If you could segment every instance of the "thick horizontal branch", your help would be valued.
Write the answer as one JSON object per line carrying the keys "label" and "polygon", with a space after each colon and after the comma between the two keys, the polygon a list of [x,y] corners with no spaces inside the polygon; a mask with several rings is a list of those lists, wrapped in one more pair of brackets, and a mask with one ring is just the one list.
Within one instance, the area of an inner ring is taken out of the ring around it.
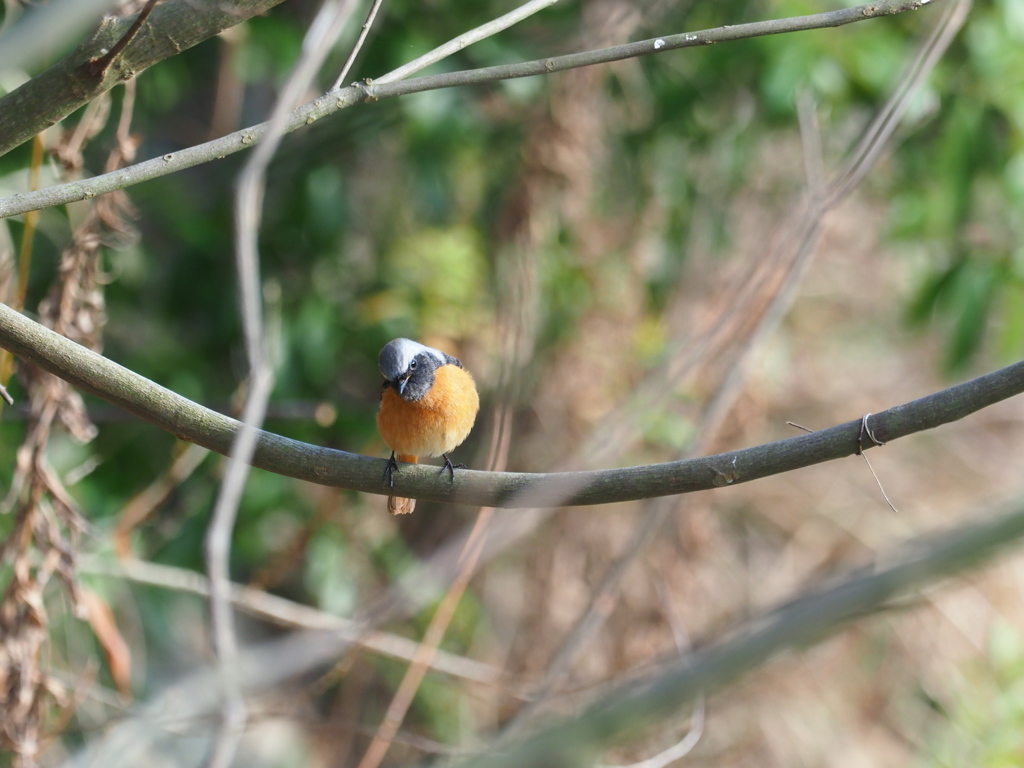
{"label": "thick horizontal branch", "polygon": [[[443,88],[491,83],[503,80],[540,75],[679,49],[768,35],[841,26],[863,20],[915,10],[927,4],[929,0],[882,0],[852,8],[805,16],[763,21],[673,35],[601,49],[527,62],[420,77],[377,85],[369,81],[333,91],[297,109],[292,113],[286,131],[290,132],[359,103]],[[214,160],[251,147],[260,142],[268,125],[263,123],[233,133],[218,139],[133,165],[111,173],[0,199],[0,218],[90,198]],[[0,120],[0,136],[6,135]]]}
{"label": "thick horizontal branch", "polygon": [[669,717],[703,693],[710,694],[757,669],[780,652],[813,644],[834,634],[850,622],[887,608],[893,599],[991,559],[1007,546],[1024,537],[1024,509],[938,535],[919,538],[903,549],[831,587],[794,600],[748,624],[733,637],[701,648],[685,657],[666,662],[652,676],[610,692],[578,718],[561,723],[498,754],[486,754],[457,764],[458,768],[511,768],[515,766],[592,766],[597,755],[631,733]]}
{"label": "thick horizontal branch", "polygon": [[[856,454],[861,427],[860,419],[839,426],[760,446],[697,459],[608,470],[540,474],[458,471],[453,482],[430,466],[402,465],[395,475],[394,492],[406,497],[453,503],[519,508],[604,504],[725,487]],[[194,403],[28,319],[8,306],[0,304],[0,347],[181,438],[227,455],[240,422]],[[869,424],[874,437],[884,442],[949,423],[1024,391],[1024,361],[995,372],[871,416]],[[384,495],[392,492],[383,478],[385,460],[303,443],[262,431],[252,465],[272,472],[330,486]],[[872,440],[864,438],[865,450]]]}
{"label": "thick horizontal branch", "polygon": [[[147,68],[275,6],[283,0],[222,0],[218,2],[195,2],[191,0],[165,0],[155,7],[134,36],[126,37],[136,18],[107,16],[89,38],[61,61],[0,99],[0,155],[5,154],[119,83],[134,77]],[[114,50],[121,41],[128,43],[103,67],[89,65]]]}

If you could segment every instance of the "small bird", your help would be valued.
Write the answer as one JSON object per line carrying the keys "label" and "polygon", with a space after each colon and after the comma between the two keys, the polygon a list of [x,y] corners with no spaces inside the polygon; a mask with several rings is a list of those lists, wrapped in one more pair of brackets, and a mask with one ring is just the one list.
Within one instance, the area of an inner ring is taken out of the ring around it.
{"label": "small bird", "polygon": [[[473,427],[479,408],[479,397],[473,378],[457,358],[406,338],[397,338],[385,345],[379,356],[379,369],[384,378],[377,420],[378,431],[392,453],[384,475],[393,487],[393,472],[397,469],[396,454],[398,461],[416,464],[420,456],[443,456],[445,461],[441,472],[448,470],[454,480],[454,469],[465,465],[453,465],[447,454],[464,441]],[[388,509],[394,515],[412,513],[416,500],[392,496],[388,500]]]}

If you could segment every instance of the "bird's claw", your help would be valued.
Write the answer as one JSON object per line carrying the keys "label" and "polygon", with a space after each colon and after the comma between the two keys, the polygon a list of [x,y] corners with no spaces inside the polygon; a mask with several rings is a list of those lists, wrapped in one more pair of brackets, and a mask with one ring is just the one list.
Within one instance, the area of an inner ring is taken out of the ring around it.
{"label": "bird's claw", "polygon": [[394,482],[393,474],[397,468],[397,464],[394,453],[393,451],[388,461],[384,471],[383,478],[389,481],[389,486],[393,488]]}
{"label": "bird's claw", "polygon": [[466,468],[466,464],[453,464],[446,454],[442,454],[444,459],[444,463],[439,474],[443,474],[447,470],[450,474],[451,481],[454,482],[454,469],[459,468]]}

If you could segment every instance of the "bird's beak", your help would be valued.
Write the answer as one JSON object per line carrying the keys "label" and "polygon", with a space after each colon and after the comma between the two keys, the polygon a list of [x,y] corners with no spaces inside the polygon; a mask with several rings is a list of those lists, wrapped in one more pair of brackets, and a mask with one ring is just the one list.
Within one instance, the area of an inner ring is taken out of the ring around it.
{"label": "bird's beak", "polygon": [[404,389],[405,389],[409,381],[410,375],[405,375],[397,380],[397,390],[400,396],[404,393]]}

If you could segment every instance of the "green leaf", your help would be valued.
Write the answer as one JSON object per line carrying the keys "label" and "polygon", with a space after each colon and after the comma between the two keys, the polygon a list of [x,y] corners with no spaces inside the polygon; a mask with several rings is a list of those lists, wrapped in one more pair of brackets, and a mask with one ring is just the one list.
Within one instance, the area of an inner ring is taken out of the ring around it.
{"label": "green leaf", "polygon": [[979,350],[991,311],[1002,271],[998,266],[993,264],[972,262],[970,268],[960,272],[961,278],[955,282],[957,296],[955,300],[959,307],[959,313],[956,319],[947,352],[946,365],[951,369],[962,368]]}

